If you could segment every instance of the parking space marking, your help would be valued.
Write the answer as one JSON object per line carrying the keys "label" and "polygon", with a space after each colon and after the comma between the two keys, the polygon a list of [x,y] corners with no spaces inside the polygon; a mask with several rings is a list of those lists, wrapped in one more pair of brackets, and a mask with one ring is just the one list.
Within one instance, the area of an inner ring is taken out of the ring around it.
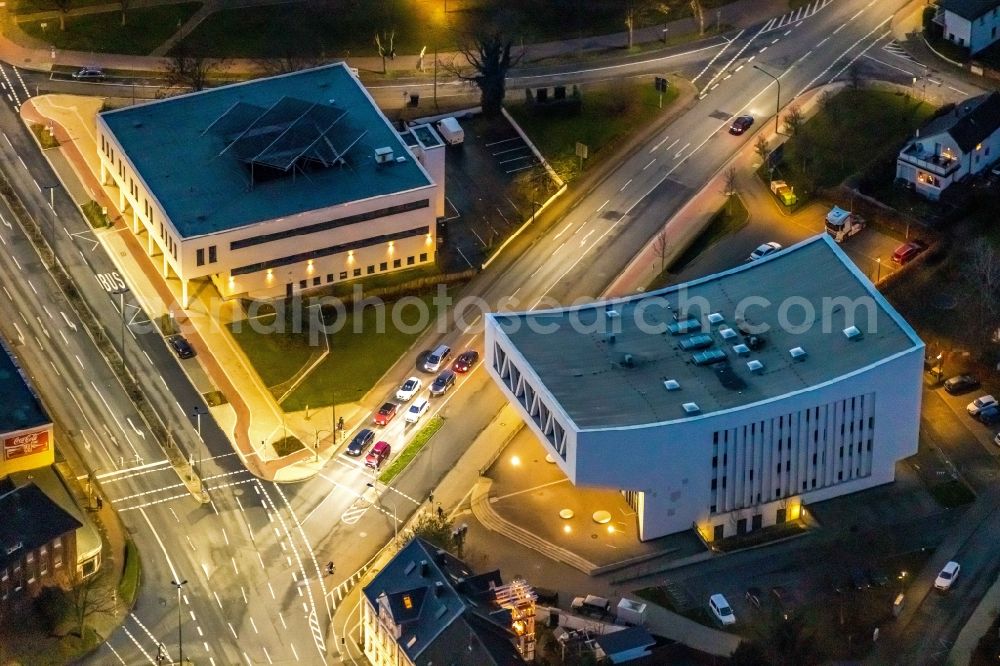
{"label": "parking space marking", "polygon": [[490,147],[508,142],[517,140],[521,140],[521,136],[517,136],[509,138],[490,143],[483,144],[487,147]]}

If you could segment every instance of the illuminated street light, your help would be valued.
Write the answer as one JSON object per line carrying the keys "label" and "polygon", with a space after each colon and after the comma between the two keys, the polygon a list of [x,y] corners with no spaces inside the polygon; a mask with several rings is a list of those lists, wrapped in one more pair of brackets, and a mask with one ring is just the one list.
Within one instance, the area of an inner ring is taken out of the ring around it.
{"label": "illuminated street light", "polygon": [[776,135],[779,134],[779,124],[778,126],[780,109],[780,79],[762,68],[755,64],[753,68],[763,73],[773,79],[777,84],[776,108],[775,117],[775,131]]}

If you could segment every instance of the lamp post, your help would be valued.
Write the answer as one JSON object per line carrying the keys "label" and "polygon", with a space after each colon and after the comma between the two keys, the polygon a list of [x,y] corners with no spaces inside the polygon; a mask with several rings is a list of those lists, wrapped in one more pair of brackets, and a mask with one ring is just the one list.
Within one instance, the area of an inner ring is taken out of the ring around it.
{"label": "lamp post", "polygon": [[877,256],[876,261],[877,267],[877,271],[876,284],[878,283],[880,279],[881,265],[881,258]]}
{"label": "lamp post", "polygon": [[124,296],[127,291],[129,291],[127,287],[110,292],[113,294],[119,295],[121,320],[121,354],[123,365],[126,375],[128,374],[127,358],[125,344],[125,329],[126,325],[125,321],[124,302]]}
{"label": "lamp post", "polygon": [[[396,504],[394,500],[390,502],[393,510],[394,543],[394,547],[395,545],[398,549],[398,525]],[[376,489],[375,483],[369,482],[365,484],[372,489]],[[382,500],[381,496],[379,499]]]}
{"label": "lamp post", "polygon": [[780,79],[762,68],[755,64],[753,68],[763,73],[774,80],[777,85],[776,107],[775,118],[775,133],[779,134],[779,124],[780,102]]}
{"label": "lamp post", "polygon": [[177,590],[177,602],[178,624],[178,628],[179,664],[183,665],[184,661],[183,654],[182,629],[181,616],[181,588],[187,583],[186,579],[179,582],[171,580],[171,584],[175,586]]}

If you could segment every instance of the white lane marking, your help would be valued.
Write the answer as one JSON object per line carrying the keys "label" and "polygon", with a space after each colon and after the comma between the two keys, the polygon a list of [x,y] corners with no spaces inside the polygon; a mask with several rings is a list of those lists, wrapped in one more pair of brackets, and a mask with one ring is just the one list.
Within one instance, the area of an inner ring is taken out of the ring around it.
{"label": "white lane marking", "polygon": [[69,318],[64,312],[60,311],[60,313],[68,326],[75,332],[78,330],[76,324],[72,321]]}
{"label": "white lane marking", "polygon": [[675,159],[679,158],[682,153],[691,145],[689,141],[674,155],[674,159]]}
{"label": "white lane marking", "polygon": [[602,211],[610,202],[610,198],[603,203],[601,205],[595,212],[598,213]]}
{"label": "white lane marking", "polygon": [[691,80],[692,85],[700,78],[708,71],[719,57],[726,51],[736,38],[742,35],[745,30],[741,30],[734,39],[726,43],[720,50],[706,65],[702,71]]}
{"label": "white lane marking", "polygon": [[643,169],[644,172],[646,170],[656,162],[656,158],[655,158],[651,160],[650,161]]}
{"label": "white lane marking", "polygon": [[632,181],[631,177],[620,189],[619,192],[621,192],[625,190]]}
{"label": "white lane marking", "polygon": [[651,153],[655,151],[661,147],[669,138],[669,136],[665,136],[665,137],[651,148],[649,152]]}

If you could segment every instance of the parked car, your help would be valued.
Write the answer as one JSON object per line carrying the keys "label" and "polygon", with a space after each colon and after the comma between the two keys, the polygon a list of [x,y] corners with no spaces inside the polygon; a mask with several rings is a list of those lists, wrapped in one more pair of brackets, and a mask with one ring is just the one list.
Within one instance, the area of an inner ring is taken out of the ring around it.
{"label": "parked car", "polygon": [[558,591],[542,587],[533,587],[536,597],[537,604],[541,606],[554,607],[558,607],[559,595]]}
{"label": "parked car", "polygon": [[169,338],[168,342],[178,357],[182,359],[186,359],[194,357],[196,353],[194,349],[184,337],[180,335],[174,335]]}
{"label": "parked car", "polygon": [[467,350],[458,356],[452,367],[456,372],[465,373],[469,371],[479,360],[479,353],[474,350]]}
{"label": "parked car", "polygon": [[751,127],[754,121],[754,117],[747,115],[735,117],[729,129],[729,133],[733,135],[742,135],[745,131]]}
{"label": "parked car", "polygon": [[961,567],[956,561],[949,561],[943,568],[937,577],[934,583],[935,588],[942,591],[946,591],[951,588],[959,574]]}
{"label": "parked car", "polygon": [[969,375],[959,375],[950,378],[944,382],[944,388],[949,394],[956,395],[962,394],[980,388],[980,382],[976,377]]}
{"label": "parked car", "polygon": [[710,609],[717,620],[724,626],[729,626],[736,623],[736,619],[732,609],[723,594],[712,594],[709,600]]}
{"label": "parked car", "polygon": [[375,425],[383,426],[387,425],[397,414],[398,406],[397,404],[390,402],[385,402],[379,409],[374,418]]}
{"label": "parked car", "polygon": [[383,463],[391,454],[391,447],[386,441],[378,441],[366,457],[365,462],[365,466],[376,470],[380,469]]}
{"label": "parked car", "polygon": [[101,68],[91,66],[82,68],[72,74],[72,78],[79,80],[102,80],[105,78],[105,74]]}
{"label": "parked car", "polygon": [[429,403],[427,399],[421,398],[415,401],[409,408],[406,413],[404,418],[407,423],[416,423],[427,411],[429,407]]}
{"label": "parked car", "polygon": [[430,388],[430,394],[435,397],[444,395],[449,389],[453,387],[456,381],[456,375],[454,371],[449,370],[445,370],[435,379]]}
{"label": "parked car", "polygon": [[899,245],[893,253],[891,258],[892,262],[900,265],[904,265],[913,259],[928,248],[925,242],[915,239]]}
{"label": "parked car", "polygon": [[422,381],[416,377],[409,377],[399,388],[395,395],[396,399],[406,403],[418,393],[422,387]]}
{"label": "parked car", "polygon": [[993,442],[996,446],[1000,447],[1000,432],[998,432],[995,436]]}
{"label": "parked car", "polygon": [[611,604],[608,599],[594,595],[587,595],[584,597],[575,597],[571,603],[571,610],[578,613],[592,616],[598,618],[603,618],[610,614]]}
{"label": "parked car", "polygon": [[994,405],[985,408],[979,412],[976,418],[984,424],[990,426],[1000,423],[1000,406]]}
{"label": "parked car", "polygon": [[782,247],[779,243],[771,241],[758,246],[748,257],[747,261],[754,261],[769,255],[782,249]]}
{"label": "parked car", "polygon": [[442,344],[433,350],[425,359],[423,365],[423,369],[428,372],[437,372],[445,361],[450,357],[451,353],[450,347]]}
{"label": "parked car", "polygon": [[356,456],[360,456],[373,442],[375,434],[372,429],[366,428],[358,432],[347,447],[346,451],[349,455]]}
{"label": "parked car", "polygon": [[998,404],[996,399],[991,395],[983,395],[971,402],[967,406],[967,410],[970,415],[976,417],[984,409]]}

